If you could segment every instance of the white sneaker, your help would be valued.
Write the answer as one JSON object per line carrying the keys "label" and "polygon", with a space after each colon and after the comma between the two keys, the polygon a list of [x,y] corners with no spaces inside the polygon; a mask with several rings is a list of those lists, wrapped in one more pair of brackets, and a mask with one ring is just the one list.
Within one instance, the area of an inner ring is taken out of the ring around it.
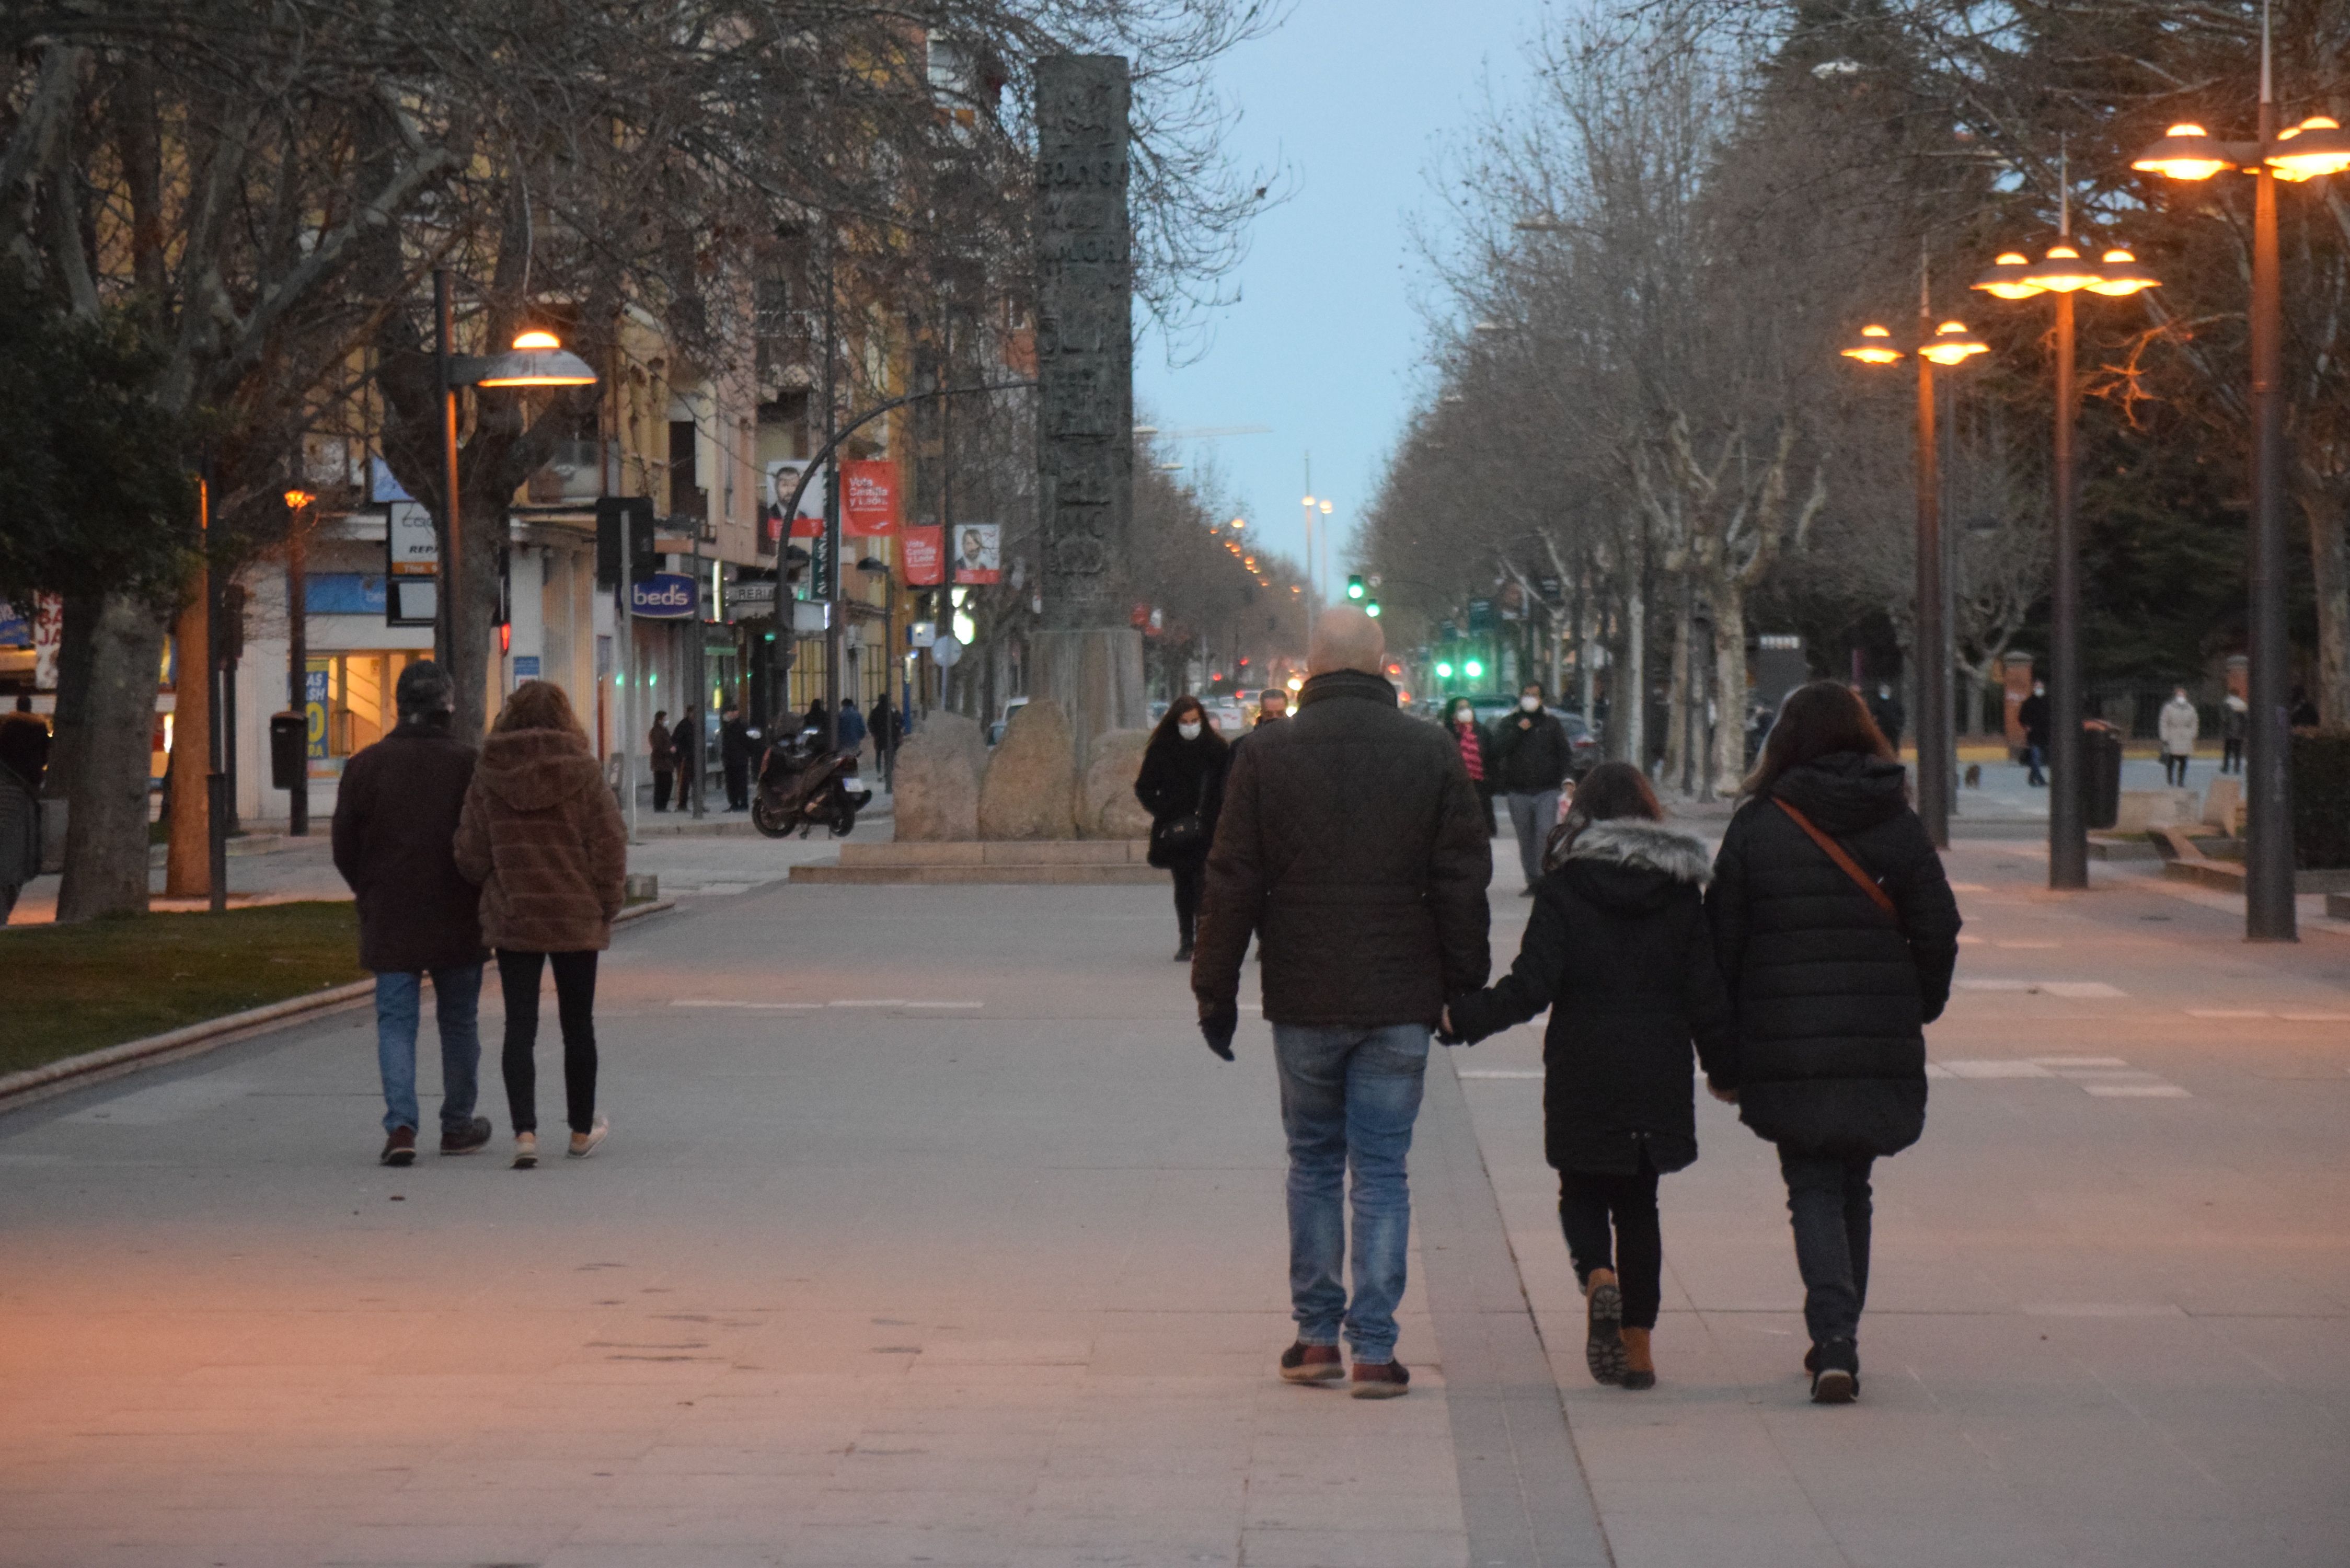
{"label": "white sneaker", "polygon": [[515,1137],[515,1151],[511,1168],[521,1169],[535,1168],[537,1163],[537,1150],[535,1132],[518,1132]]}
{"label": "white sneaker", "polygon": [[608,1137],[609,1127],[608,1117],[599,1114],[595,1119],[590,1130],[585,1133],[574,1132],[571,1136],[567,1158],[581,1158],[588,1157]]}

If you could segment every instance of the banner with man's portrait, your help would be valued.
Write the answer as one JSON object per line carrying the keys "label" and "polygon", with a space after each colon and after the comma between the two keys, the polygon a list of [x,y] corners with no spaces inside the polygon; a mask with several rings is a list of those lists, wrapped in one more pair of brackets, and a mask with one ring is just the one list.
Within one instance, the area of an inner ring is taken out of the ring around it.
{"label": "banner with man's portrait", "polygon": [[1001,525],[993,524],[958,524],[952,526],[953,581],[957,586],[985,586],[999,583],[1002,578],[1001,554]]}

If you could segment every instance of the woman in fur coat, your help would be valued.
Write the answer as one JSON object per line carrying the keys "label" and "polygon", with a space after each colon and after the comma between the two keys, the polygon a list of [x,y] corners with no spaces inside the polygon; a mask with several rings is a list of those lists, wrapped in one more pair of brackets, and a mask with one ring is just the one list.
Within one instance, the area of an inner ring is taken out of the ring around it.
{"label": "woman in fur coat", "polygon": [[1521,950],[1509,975],[1490,988],[1450,1002],[1447,1036],[1472,1043],[1551,1009],[1544,1045],[1545,1153],[1561,1178],[1560,1220],[1587,1304],[1586,1363],[1596,1382],[1646,1389],[1657,1381],[1650,1343],[1661,1298],[1661,1242],[1657,1204],[1658,1177],[1688,1167],[1696,1158],[1691,1044],[1711,1082],[1726,1087],[1731,1071],[1731,1012],[1700,896],[1711,868],[1703,844],[1662,824],[1662,809],[1641,772],[1621,762],[1596,767],[1577,788],[1571,811],[1554,835]]}

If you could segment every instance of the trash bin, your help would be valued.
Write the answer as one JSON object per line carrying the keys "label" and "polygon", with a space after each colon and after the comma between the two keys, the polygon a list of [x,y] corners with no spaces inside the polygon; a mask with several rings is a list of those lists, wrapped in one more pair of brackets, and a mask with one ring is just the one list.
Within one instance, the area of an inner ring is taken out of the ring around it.
{"label": "trash bin", "polygon": [[307,720],[305,714],[297,712],[282,712],[270,715],[269,726],[272,788],[279,790],[292,790],[304,780],[307,764]]}
{"label": "trash bin", "polygon": [[2085,824],[2089,829],[2112,829],[2118,821],[2123,755],[2122,735],[2117,728],[2102,721],[2084,721],[2082,742],[2082,798]]}

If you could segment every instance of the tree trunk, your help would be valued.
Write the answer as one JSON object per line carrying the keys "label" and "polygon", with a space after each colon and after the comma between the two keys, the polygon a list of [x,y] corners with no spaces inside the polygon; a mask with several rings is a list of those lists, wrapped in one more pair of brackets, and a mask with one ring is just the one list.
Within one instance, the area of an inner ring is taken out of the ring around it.
{"label": "tree trunk", "polygon": [[2323,724],[2334,727],[2350,726],[2350,526],[2334,495],[2310,495],[2303,508],[2311,536],[2313,582],[2317,620],[2315,699]]}
{"label": "tree trunk", "polygon": [[146,911],[149,895],[148,801],[155,695],[163,641],[163,621],[150,601],[137,596],[109,593],[99,602],[92,636],[90,668],[68,824],[65,869],[57,915],[61,922]]}
{"label": "tree trunk", "polygon": [[1718,582],[1708,588],[1713,610],[1713,639],[1718,714],[1713,752],[1714,791],[1724,797],[1735,797],[1745,772],[1745,736],[1748,683],[1746,659],[1746,627],[1742,591],[1733,585]]}
{"label": "tree trunk", "polygon": [[1624,738],[1622,758],[1642,772],[1647,773],[1648,745],[1645,730],[1648,702],[1647,650],[1647,609],[1644,583],[1631,576],[1626,586],[1623,628],[1625,649],[1611,713],[1622,729]]}
{"label": "tree trunk", "polygon": [[1665,738],[1664,780],[1668,787],[1694,794],[1696,764],[1689,753],[1690,689],[1694,673],[1694,619],[1687,594],[1675,607],[1669,672],[1668,732]]}
{"label": "tree trunk", "polygon": [[57,686],[53,722],[53,743],[44,785],[45,797],[67,801],[79,772],[80,745],[87,733],[86,716],[95,627],[101,601],[95,596],[68,596],[62,603],[63,622],[57,658]]}
{"label": "tree trunk", "polygon": [[206,579],[198,573],[193,598],[182,608],[176,621],[175,695],[170,770],[170,812],[165,893],[170,898],[199,898],[210,893],[208,779],[211,744],[211,693]]}

